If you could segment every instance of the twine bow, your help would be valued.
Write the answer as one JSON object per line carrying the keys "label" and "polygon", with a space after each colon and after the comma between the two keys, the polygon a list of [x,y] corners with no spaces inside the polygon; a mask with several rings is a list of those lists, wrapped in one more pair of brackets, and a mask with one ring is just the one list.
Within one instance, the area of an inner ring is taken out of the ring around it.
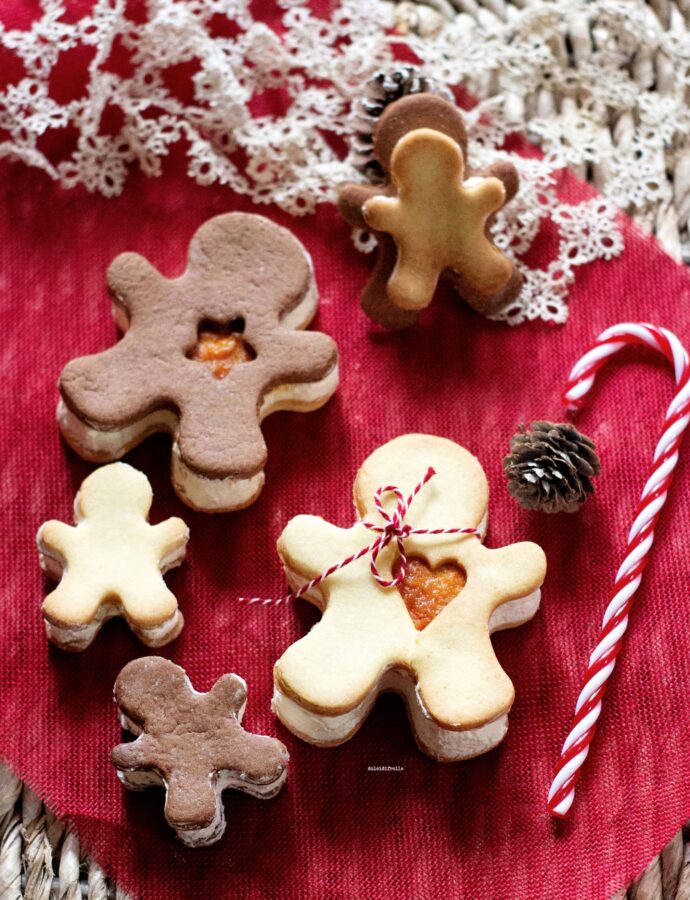
{"label": "twine bow", "polygon": [[[240,602],[265,605],[272,604],[276,605],[297,599],[307,594],[314,588],[333,574],[365,556],[370,555],[370,567],[372,575],[378,584],[385,588],[396,587],[404,581],[407,570],[407,557],[404,542],[410,535],[479,534],[477,528],[439,528],[435,529],[415,528],[404,521],[412,501],[423,487],[437,472],[431,466],[406,499],[399,487],[392,485],[379,486],[374,495],[374,503],[383,521],[383,525],[363,520],[360,524],[378,535],[372,542],[338,563],[334,564],[296,590],[290,590],[283,598],[240,598]],[[379,571],[376,564],[379,553],[395,540],[400,562],[398,572],[389,579],[384,578]],[[384,507],[382,499],[386,493],[393,493],[397,499],[395,508],[390,514]]]}

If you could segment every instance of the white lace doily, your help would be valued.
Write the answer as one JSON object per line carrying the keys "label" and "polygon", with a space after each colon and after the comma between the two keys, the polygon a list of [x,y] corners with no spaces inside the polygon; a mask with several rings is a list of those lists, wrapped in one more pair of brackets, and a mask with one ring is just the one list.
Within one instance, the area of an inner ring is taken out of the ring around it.
{"label": "white lace doily", "polygon": [[690,261],[690,2],[685,0],[442,0],[403,1],[395,4],[396,21],[414,47],[423,48],[425,63],[442,77],[465,79],[468,88],[479,98],[498,97],[509,124],[537,139],[555,165],[566,165],[588,180],[630,214],[640,227],[656,235],[665,250],[677,260]]}
{"label": "white lace doily", "polygon": [[[108,197],[121,192],[132,163],[151,176],[159,175],[171,145],[182,138],[187,142],[188,174],[202,185],[223,184],[259,203],[274,203],[295,216],[311,212],[320,202],[333,202],[338,184],[360,178],[349,159],[340,158],[333,138],[348,138],[353,107],[365,82],[375,70],[392,64],[391,33],[396,8],[383,0],[342,0],[327,20],[315,17],[304,0],[277,0],[283,11],[280,35],[252,17],[249,0],[148,0],[148,20],[143,25],[127,19],[124,0],[96,0],[91,14],[73,23],[60,0],[41,0],[42,14],[27,31],[0,28],[0,45],[20,59],[27,74],[0,93],[0,129],[10,136],[0,144],[0,154],[40,168],[66,188],[79,183]],[[611,202],[601,199],[570,207],[559,202],[554,191],[554,170],[570,160],[571,148],[539,160],[525,159],[499,149],[512,128],[510,100],[515,88],[549,65],[548,27],[560,0],[538,1],[532,10],[517,11],[523,25],[487,28],[481,39],[456,16],[430,41],[411,34],[406,38],[423,61],[422,70],[451,85],[464,84],[471,89],[489,74],[504,72],[512,93],[485,100],[468,116],[471,164],[479,168],[505,158],[517,165],[522,181],[519,195],[500,216],[496,228],[497,242],[522,270],[527,283],[519,299],[503,317],[513,324],[536,318],[562,323],[567,317],[567,291],[576,267],[597,258],[610,258],[623,249]],[[80,46],[95,49],[83,97],[60,103],[51,97],[50,78],[61,56]],[[545,270],[526,267],[519,258],[531,245],[547,215],[554,222],[559,238],[558,253]],[[77,136],[69,159],[55,162],[41,148],[41,138],[49,131],[72,126]],[[191,78],[193,99],[186,103],[167,88],[164,75],[168,67],[193,61],[199,66]],[[254,116],[251,109],[253,99],[270,89],[281,88],[289,100],[283,114]],[[107,68],[116,41],[130,54],[132,74],[125,78]],[[123,122],[117,134],[104,133],[101,120],[106,107],[120,111]],[[212,36],[217,15],[234,23],[235,37]],[[613,8],[628,7],[624,0],[607,0]],[[561,0],[571,8],[584,0]],[[620,191],[628,190],[622,175]]]}

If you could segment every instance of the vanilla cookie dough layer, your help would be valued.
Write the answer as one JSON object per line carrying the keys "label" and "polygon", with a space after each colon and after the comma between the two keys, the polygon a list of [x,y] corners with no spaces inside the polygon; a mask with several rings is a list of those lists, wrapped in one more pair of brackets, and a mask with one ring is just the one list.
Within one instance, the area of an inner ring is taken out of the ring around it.
{"label": "vanilla cookie dough layer", "polygon": [[163,582],[163,573],[183,562],[189,530],[181,519],[171,518],[152,527],[147,520],[153,496],[149,482],[142,473],[123,463],[115,463],[95,470],[83,483],[75,500],[75,527],[53,520],[42,524],[37,534],[37,548],[42,569],[60,584],[44,599],[43,614],[48,638],[63,649],[77,651],[86,649],[106,620],[121,615],[142,642],[150,646],[160,646],[174,639],[183,627],[184,621],[175,597]]}
{"label": "vanilla cookie dough layer", "polygon": [[[457,759],[482,751],[503,734],[503,722],[515,697],[512,683],[497,661],[491,645],[491,631],[521,624],[537,612],[546,559],[540,548],[528,542],[488,550],[475,535],[409,535],[405,541],[407,556],[421,558],[431,570],[451,562],[467,575],[464,586],[421,631],[416,628],[400,591],[382,587],[372,578],[369,558],[365,556],[332,574],[306,597],[324,610],[321,620],[303,638],[288,648],[276,664],[274,708],[285,724],[309,740],[340,742],[353,734],[382,690],[396,690],[405,696],[419,745],[438,758]],[[475,528],[484,536],[489,488],[477,458],[449,440],[425,435],[404,435],[379,448],[362,465],[354,486],[354,500],[360,518],[380,522],[373,496],[380,485],[395,485],[408,497],[430,466],[437,472],[412,501],[404,522],[415,528]],[[359,523],[344,530],[311,515],[292,519],[279,539],[278,550],[293,590],[370,544],[372,532]],[[397,555],[394,541],[378,556],[377,567],[387,578]],[[396,497],[389,493],[383,496],[384,507],[392,513]]]}

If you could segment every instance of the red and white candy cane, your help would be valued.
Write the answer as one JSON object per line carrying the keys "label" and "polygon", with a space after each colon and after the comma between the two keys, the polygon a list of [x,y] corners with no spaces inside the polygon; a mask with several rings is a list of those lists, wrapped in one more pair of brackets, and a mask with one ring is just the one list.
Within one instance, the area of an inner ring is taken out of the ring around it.
{"label": "red and white candy cane", "polygon": [[644,323],[621,323],[602,332],[591,349],[573,366],[563,400],[569,409],[575,410],[580,407],[593,384],[596,375],[607,359],[628,345],[644,345],[661,352],[674,367],[676,393],[666,413],[663,433],[654,453],[652,471],[644,487],[629,534],[625,557],[617,573],[604,616],[598,642],[589,660],[570,731],[564,743],[555,776],[548,795],[548,810],[554,816],[567,817],[573,803],[575,788],[594,736],[609,678],[614,669],[628,623],[628,614],[648,560],[660,511],[664,505],[677,461],[679,445],[690,420],[690,366],[688,353],[675,335],[668,330]]}

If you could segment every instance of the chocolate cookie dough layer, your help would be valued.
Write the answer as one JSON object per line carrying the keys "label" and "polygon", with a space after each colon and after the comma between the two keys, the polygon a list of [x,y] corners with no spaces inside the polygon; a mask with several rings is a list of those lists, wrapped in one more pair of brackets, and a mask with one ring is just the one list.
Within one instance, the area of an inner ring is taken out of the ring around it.
{"label": "chocolate cookie dough layer", "polygon": [[123,784],[131,790],[141,790],[151,785],[163,785],[166,790],[165,818],[181,840],[191,847],[208,845],[220,839],[226,828],[222,794],[225,788],[234,788],[266,800],[279,792],[287,776],[288,753],[283,743],[271,737],[251,734],[242,728],[241,723],[246,705],[247,687],[243,679],[233,674],[223,675],[207,694],[196,692],[181,667],[159,657],[145,657],[129,663],[118,676],[114,689],[122,726],[137,736],[135,741],[114,747],[110,758]]}
{"label": "chocolate cookie dough layer", "polygon": [[[338,385],[337,348],[327,335],[303,331],[316,313],[318,299],[311,262],[303,246],[286,230],[259,216],[234,213],[214,218],[202,226],[191,241],[187,271],[177,280],[164,279],[143,257],[129,253],[117,257],[107,276],[116,320],[126,333],[120,342],[106,352],[70,362],[61,375],[58,420],[65,439],[83,457],[99,463],[119,458],[153,432],[164,431],[173,436],[172,475],[176,491],[189,505],[203,511],[225,511],[250,505],[263,487],[266,448],[259,424],[265,416],[280,410],[311,411],[326,403]],[[247,349],[217,365],[208,332],[215,330]],[[207,342],[203,353],[198,352],[201,339]]]}

